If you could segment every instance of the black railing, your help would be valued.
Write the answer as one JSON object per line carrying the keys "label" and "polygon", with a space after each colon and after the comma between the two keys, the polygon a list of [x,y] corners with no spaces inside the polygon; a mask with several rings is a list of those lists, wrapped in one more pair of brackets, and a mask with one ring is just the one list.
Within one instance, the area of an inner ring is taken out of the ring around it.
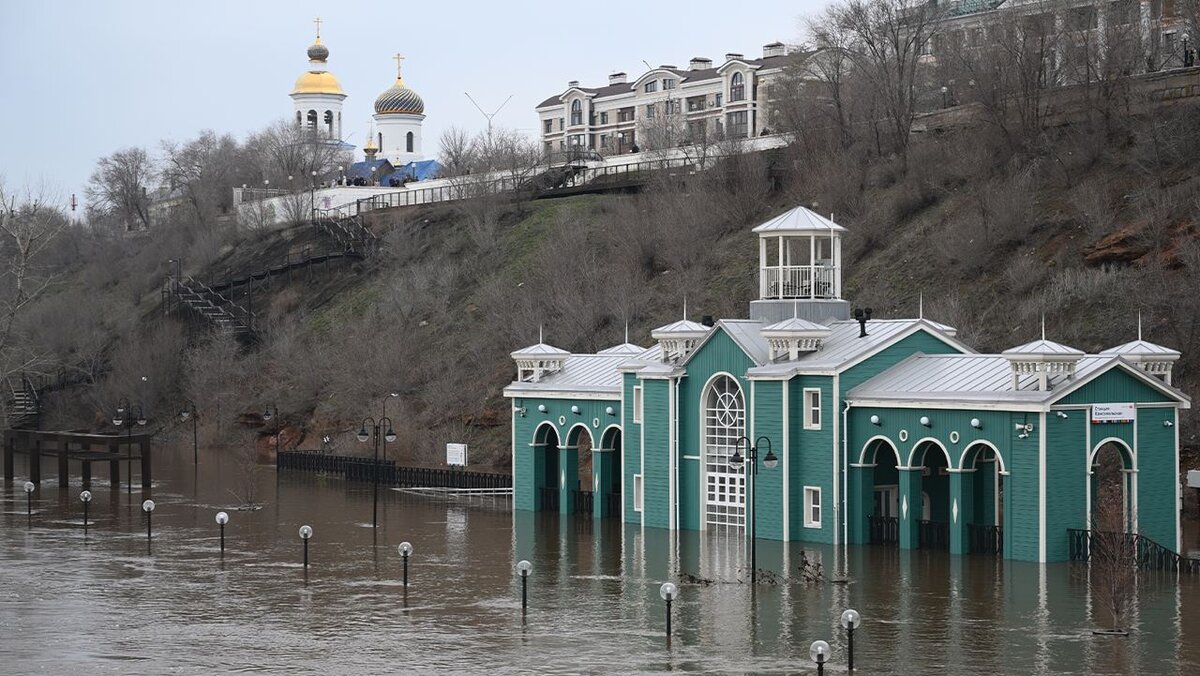
{"label": "black railing", "polygon": [[968,524],[968,532],[969,552],[977,554],[988,554],[999,555],[1003,554],[1003,527],[996,525]]}
{"label": "black railing", "polygon": [[386,460],[353,456],[331,455],[313,451],[280,451],[277,455],[277,468],[282,469],[343,474],[347,480],[358,481],[379,481],[391,485],[405,487],[426,487],[460,489],[506,490],[512,488],[511,475],[450,469],[404,467],[396,465],[394,460]]}
{"label": "black railing", "polygon": [[622,494],[618,493],[605,493],[604,498],[607,510],[607,516],[616,518],[620,518],[622,514]]}
{"label": "black railing", "polygon": [[577,490],[572,492],[573,502],[573,512],[577,514],[589,515],[593,514],[594,504],[594,493],[590,491],[581,491]]}
{"label": "black railing", "polygon": [[558,488],[539,487],[538,491],[539,495],[539,507],[540,511],[546,511],[557,512],[559,509],[559,500],[560,492]]}
{"label": "black railing", "polygon": [[869,524],[870,544],[898,544],[899,540],[899,521],[897,517],[890,517],[873,515],[868,517]]}
{"label": "black railing", "polygon": [[1183,556],[1140,534],[1074,529],[1068,529],[1068,551],[1070,560],[1086,562],[1101,552],[1118,556],[1128,556],[1134,559],[1139,568],[1158,571],[1175,570],[1191,573],[1200,573],[1200,560]]}
{"label": "black railing", "polygon": [[949,549],[949,523],[939,522],[927,520],[921,520],[918,524],[918,546],[923,549]]}

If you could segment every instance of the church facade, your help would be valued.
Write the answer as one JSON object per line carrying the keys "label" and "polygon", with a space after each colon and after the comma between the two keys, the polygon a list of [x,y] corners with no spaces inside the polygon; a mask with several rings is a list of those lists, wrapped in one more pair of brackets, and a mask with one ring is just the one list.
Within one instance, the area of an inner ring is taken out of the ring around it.
{"label": "church facade", "polygon": [[[749,318],[675,322],[652,331],[652,347],[623,344],[592,354],[573,354],[542,342],[513,352],[518,377],[504,391],[511,400],[514,508],[616,518],[651,528],[745,532],[752,523],[759,538],[832,544],[888,544],[904,548],[945,548],[956,554],[987,553],[1024,561],[1061,561],[1068,557],[1068,529],[1089,529],[1106,495],[1119,503],[1119,528],[1137,532],[1176,552],[1180,549],[1179,411],[1190,407],[1190,400],[1171,384],[1171,367],[1180,353],[1140,339],[1091,355],[1042,337],[998,354],[980,354],[959,339],[954,328],[925,318],[879,319],[842,299],[841,226],[800,206],[753,229],[759,240],[759,298],[751,302]],[[1100,467],[1115,467],[1109,480]]]}

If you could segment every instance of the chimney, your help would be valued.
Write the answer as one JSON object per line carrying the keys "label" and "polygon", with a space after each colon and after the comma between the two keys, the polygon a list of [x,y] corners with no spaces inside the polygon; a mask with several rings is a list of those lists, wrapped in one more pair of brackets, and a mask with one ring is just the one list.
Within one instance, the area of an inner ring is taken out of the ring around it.
{"label": "chimney", "polygon": [[693,57],[689,62],[689,70],[698,70],[710,68],[712,67],[712,60],[705,57]]}
{"label": "chimney", "polygon": [[574,88],[579,87],[580,84],[578,80],[573,80],[568,82],[568,87],[570,88]]}
{"label": "chimney", "polygon": [[662,64],[658,67],[661,69],[675,70],[677,66],[673,65],[666,64]]}
{"label": "chimney", "polygon": [[737,60],[742,60],[744,57],[744,55],[740,53],[728,53],[724,56],[726,61]]}
{"label": "chimney", "polygon": [[627,76],[625,72],[616,72],[609,75],[609,85],[627,84]]}
{"label": "chimney", "polygon": [[860,323],[860,332],[859,337],[867,337],[868,335],[866,328],[867,323],[872,315],[872,309],[868,308],[864,309],[854,309],[852,317]]}
{"label": "chimney", "polygon": [[778,56],[785,56],[787,52],[786,47],[782,42],[775,41],[777,42],[770,43],[763,46],[763,58],[766,58]]}
{"label": "chimney", "polygon": [[713,315],[703,315],[702,317],[701,324],[708,327],[713,327],[715,324]]}

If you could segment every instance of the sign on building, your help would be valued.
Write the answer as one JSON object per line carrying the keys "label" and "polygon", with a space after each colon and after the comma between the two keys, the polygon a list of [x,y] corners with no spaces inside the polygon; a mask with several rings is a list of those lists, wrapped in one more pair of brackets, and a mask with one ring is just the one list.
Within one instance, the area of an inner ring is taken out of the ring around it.
{"label": "sign on building", "polygon": [[447,443],[446,448],[446,463],[450,466],[467,466],[468,448],[467,444],[457,443]]}
{"label": "sign on building", "polygon": [[1131,423],[1136,421],[1136,409],[1134,403],[1117,403],[1101,404],[1097,403],[1092,405],[1091,412],[1091,419],[1092,423]]}

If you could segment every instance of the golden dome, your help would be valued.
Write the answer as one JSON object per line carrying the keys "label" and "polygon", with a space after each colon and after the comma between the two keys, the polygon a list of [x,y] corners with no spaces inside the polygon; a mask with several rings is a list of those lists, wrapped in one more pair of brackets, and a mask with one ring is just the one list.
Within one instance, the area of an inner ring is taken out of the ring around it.
{"label": "golden dome", "polygon": [[296,81],[292,94],[314,94],[345,95],[336,77],[328,71],[309,71],[302,74]]}

